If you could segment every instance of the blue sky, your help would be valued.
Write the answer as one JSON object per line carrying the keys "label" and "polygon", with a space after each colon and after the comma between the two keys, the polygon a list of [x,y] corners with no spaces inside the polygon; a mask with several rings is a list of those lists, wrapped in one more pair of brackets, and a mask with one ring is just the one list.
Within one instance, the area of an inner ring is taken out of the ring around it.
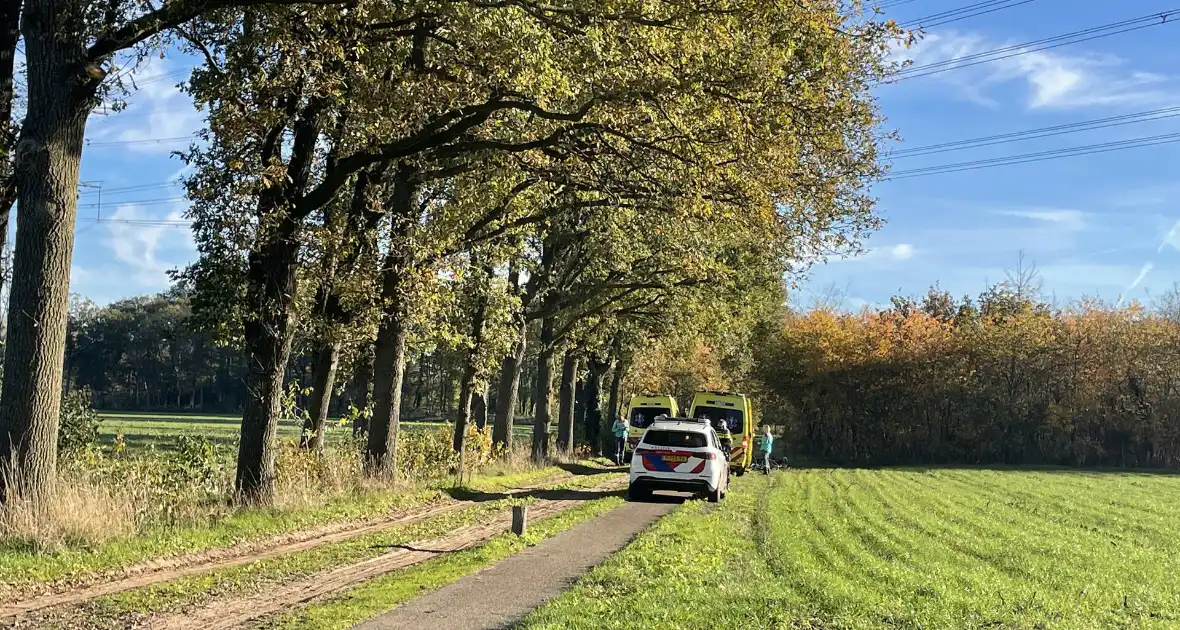
{"label": "blue sky", "polygon": [[[1086,296],[1148,300],[1180,280],[1180,229],[1173,230],[1180,218],[1180,143],[1018,165],[887,181],[874,188],[886,226],[869,240],[869,255],[816,267],[796,299],[803,302],[834,293],[843,296],[847,308],[886,302],[891,294],[919,295],[935,282],[956,295],[980,293],[988,281],[1001,281],[1023,251],[1025,262],[1037,265],[1045,291],[1063,302]],[[897,130],[904,140],[897,148],[915,147],[1180,106],[1180,22],[1032,53],[883,86],[877,91],[888,128]],[[905,53],[917,65],[1023,43],[1176,8],[1155,0],[1125,3],[1037,0],[1016,7],[930,29],[924,39]],[[1149,122],[895,160],[894,171],[1180,132],[1180,116]],[[900,22],[968,5],[975,0],[916,0],[895,6],[888,14]]]}
{"label": "blue sky", "polygon": [[[920,294],[934,282],[958,295],[979,293],[988,281],[1000,281],[1021,255],[1039,269],[1044,288],[1061,302],[1085,296],[1147,300],[1172,286],[1180,271],[1180,143],[1011,166],[886,181],[874,188],[886,226],[869,240],[867,255],[816,266],[794,299],[805,302],[817,295],[839,294],[846,308],[884,303],[891,294]],[[1178,22],[882,86],[877,92],[889,127],[902,135],[901,149],[1134,113],[1180,105],[1180,26]],[[167,186],[182,173],[182,164],[169,153],[186,145],[185,140],[153,141],[187,136],[201,126],[201,117],[174,85],[195,62],[192,58],[153,59],[137,76],[139,87],[125,113],[91,117],[81,179],[102,188],[85,188],[80,204],[72,290],[100,303],[165,289],[168,271],[195,258],[189,231],[177,226],[185,208],[179,188]],[[923,64],[1062,34],[1174,8],[1156,0],[1124,3],[1035,0],[1009,9],[929,29],[923,40],[903,54]],[[1180,117],[894,161],[894,171],[1179,132]],[[976,0],[909,0],[887,13],[900,22],[964,6]],[[100,214],[119,222],[94,222]]]}

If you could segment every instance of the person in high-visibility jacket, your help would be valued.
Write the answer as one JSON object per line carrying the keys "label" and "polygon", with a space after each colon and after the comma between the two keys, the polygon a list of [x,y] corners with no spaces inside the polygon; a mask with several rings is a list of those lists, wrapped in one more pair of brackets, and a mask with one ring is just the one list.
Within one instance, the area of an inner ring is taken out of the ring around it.
{"label": "person in high-visibility jacket", "polygon": [[726,419],[722,418],[717,422],[716,431],[722,449],[726,454],[727,461],[730,456],[732,445],[732,434]]}

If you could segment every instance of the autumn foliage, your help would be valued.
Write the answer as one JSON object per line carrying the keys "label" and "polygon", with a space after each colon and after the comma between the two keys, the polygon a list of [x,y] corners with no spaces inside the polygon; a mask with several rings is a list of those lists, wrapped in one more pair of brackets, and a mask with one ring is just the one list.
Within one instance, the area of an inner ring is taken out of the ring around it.
{"label": "autumn foliage", "polygon": [[1000,288],[990,290],[976,302],[967,299],[957,302],[934,290],[921,302],[895,298],[890,309],[849,314],[826,310],[788,313],[758,351],[755,375],[764,390],[768,415],[785,424],[791,446],[809,455],[845,464],[947,463],[1162,467],[1180,466],[1180,322],[1134,304],[1120,308],[1089,301],[1058,309]]}

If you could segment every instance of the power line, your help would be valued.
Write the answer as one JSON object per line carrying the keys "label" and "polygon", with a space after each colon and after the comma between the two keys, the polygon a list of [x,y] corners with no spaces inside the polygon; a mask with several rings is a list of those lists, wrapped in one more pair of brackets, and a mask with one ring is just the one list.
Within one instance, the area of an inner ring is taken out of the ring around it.
{"label": "power line", "polygon": [[1180,116],[1180,106],[1110,117],[981,137],[901,149],[890,153],[889,157],[899,159],[962,150],[1026,140],[1041,138],[1171,118]]}
{"label": "power line", "polygon": [[209,112],[190,107],[191,108],[150,111],[129,111],[125,109],[117,111],[101,112],[94,112],[93,115],[116,120],[134,118],[143,118],[151,116],[160,115],[193,114],[206,114]]}
{"label": "power line", "polygon": [[927,28],[941,25],[1030,3],[1035,0],[985,0],[953,9],[905,21],[898,24],[903,28],[921,27]]}
{"label": "power line", "polygon": [[900,171],[892,174],[884,179],[891,180],[976,170],[1004,166],[1037,162],[1130,149],[1170,144],[1180,142],[1180,132],[1175,133],[1161,134],[1132,139],[1087,145],[965,162],[929,166]]}
{"label": "power line", "polygon": [[185,220],[151,219],[128,219],[92,217],[81,217],[77,219],[77,223],[84,223],[93,224],[87,228],[87,230],[98,224],[115,224],[130,225],[140,227],[160,227],[187,228],[192,226],[191,221]]}
{"label": "power line", "polygon": [[144,145],[161,144],[173,142],[186,141],[190,141],[197,138],[194,133],[193,135],[174,137],[111,141],[86,141],[84,146],[89,147],[100,147],[121,146]]}
{"label": "power line", "polygon": [[888,0],[876,6],[880,9],[892,8],[903,5],[908,4],[916,0],[896,0],[888,1]]}
{"label": "power line", "polygon": [[190,66],[177,69],[164,73],[147,77],[141,79],[137,79],[132,75],[127,77],[134,85],[139,86],[149,84],[174,78],[180,78],[190,73],[196,66]]}
{"label": "power line", "polygon": [[892,81],[900,81],[992,62],[1072,44],[1083,42],[1169,23],[1169,18],[1180,15],[1180,8],[1149,15],[1019,44],[931,63],[908,67],[897,72]]}
{"label": "power line", "polygon": [[993,13],[1033,2],[1035,0],[1021,0],[1015,3],[962,15],[928,24],[920,24],[919,27],[923,29],[937,27],[967,19]]}
{"label": "power line", "polygon": [[[127,205],[146,206],[172,204],[188,200],[184,197],[169,197],[167,198],[141,199],[118,200],[118,205]],[[84,203],[76,205],[79,208],[94,208],[101,207],[101,203]]]}
{"label": "power line", "polygon": [[[144,184],[111,188],[101,188],[103,194],[113,194],[118,195],[133,192],[172,188],[179,188],[183,185],[178,182],[163,182],[159,183]],[[82,196],[97,194],[97,192],[83,191],[78,194]]]}

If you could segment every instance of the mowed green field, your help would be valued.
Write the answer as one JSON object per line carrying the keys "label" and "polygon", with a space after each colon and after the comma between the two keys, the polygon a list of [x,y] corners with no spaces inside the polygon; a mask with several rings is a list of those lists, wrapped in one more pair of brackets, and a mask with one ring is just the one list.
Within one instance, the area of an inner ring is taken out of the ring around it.
{"label": "mowed green field", "polygon": [[684,506],[585,578],[572,590],[530,616],[525,625],[529,630],[583,628],[778,628],[852,629],[1179,628],[1180,620],[1180,476],[1144,473],[989,470],[830,470],[812,469],[736,479],[732,493],[718,508],[698,502]]}
{"label": "mowed green field", "polygon": [[[160,448],[168,448],[180,435],[203,436],[217,443],[228,444],[234,442],[239,435],[241,416],[158,413],[98,412],[102,419],[100,426],[101,440],[107,444],[112,443],[118,433],[122,433],[128,446],[132,448],[154,445]],[[298,438],[302,425],[292,420],[282,420],[278,428],[278,439],[294,440]],[[420,430],[437,428],[448,424],[440,421],[402,421],[401,426],[406,430]],[[351,425],[329,426],[326,436],[329,441],[343,439],[351,434]],[[516,425],[515,434],[519,440],[531,435],[532,426]]]}

